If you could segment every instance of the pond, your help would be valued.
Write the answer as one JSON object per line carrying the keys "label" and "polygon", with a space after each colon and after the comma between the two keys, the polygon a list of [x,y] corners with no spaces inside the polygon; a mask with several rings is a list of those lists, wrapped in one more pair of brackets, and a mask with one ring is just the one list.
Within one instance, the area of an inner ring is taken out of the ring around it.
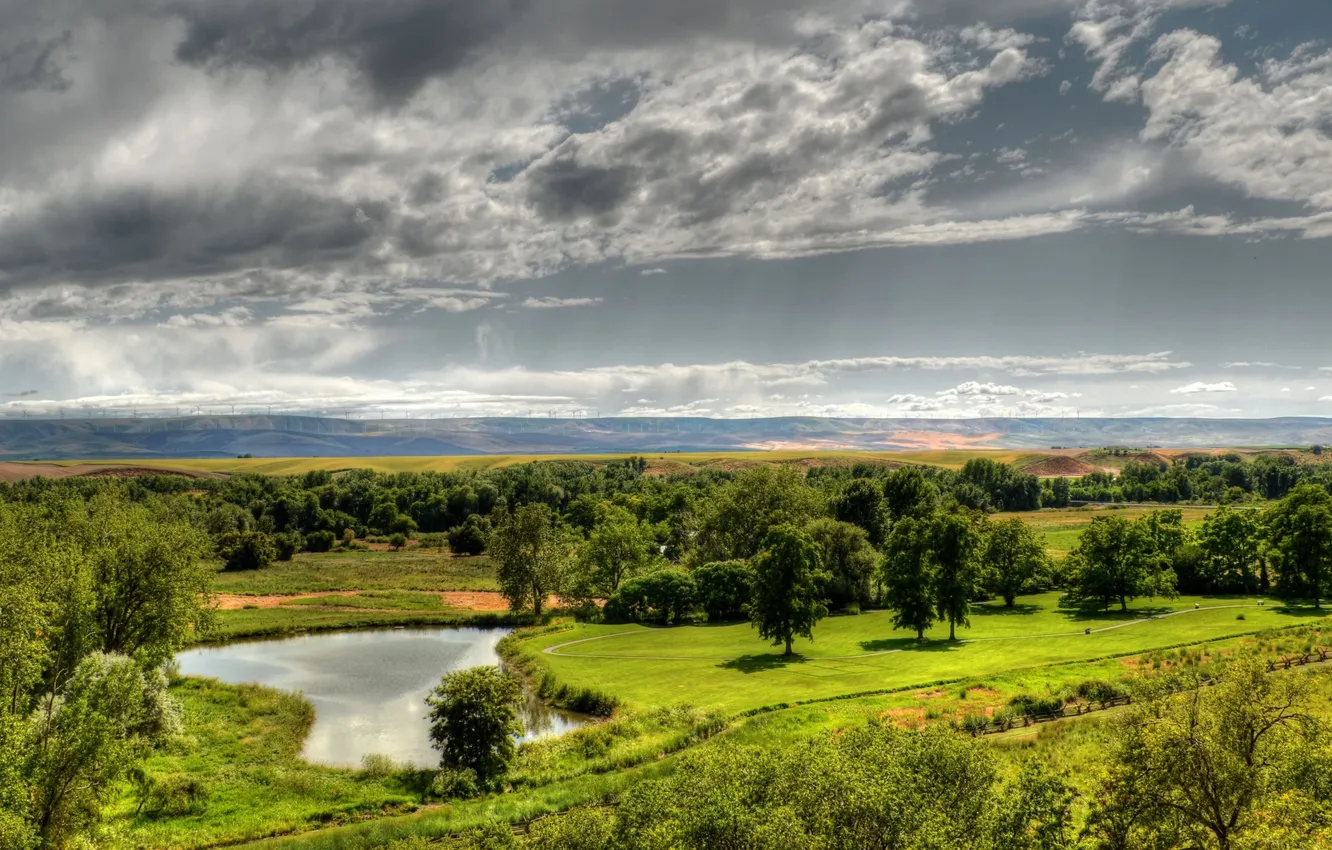
{"label": "pond", "polygon": [[[181,674],[214,678],[230,684],[254,683],[285,690],[303,692],[316,709],[316,719],[303,751],[306,760],[340,766],[359,766],[363,755],[377,753],[422,767],[437,765],[438,755],[429,745],[425,697],[445,672],[501,663],[495,648],[507,629],[434,628],[323,634],[195,649],[179,653],[177,660]],[[587,723],[588,718],[551,709],[529,692],[522,711],[526,740],[560,734]]]}

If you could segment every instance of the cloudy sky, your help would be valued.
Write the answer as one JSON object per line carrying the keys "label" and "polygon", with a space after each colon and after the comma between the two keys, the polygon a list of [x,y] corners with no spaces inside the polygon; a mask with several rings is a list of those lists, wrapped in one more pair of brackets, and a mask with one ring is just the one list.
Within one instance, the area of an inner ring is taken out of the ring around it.
{"label": "cloudy sky", "polygon": [[104,409],[379,410],[418,416],[541,412],[732,416],[1332,415],[1332,3],[1315,0],[305,0],[0,0],[0,409],[8,416]]}

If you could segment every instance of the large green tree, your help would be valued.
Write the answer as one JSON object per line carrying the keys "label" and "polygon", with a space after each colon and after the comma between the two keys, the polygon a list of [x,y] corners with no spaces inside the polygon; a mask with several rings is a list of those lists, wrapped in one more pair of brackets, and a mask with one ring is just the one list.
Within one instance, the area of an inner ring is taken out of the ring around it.
{"label": "large green tree", "polygon": [[1332,499],[1324,488],[1314,485],[1299,485],[1287,497],[1268,511],[1266,518],[1267,533],[1270,543],[1268,554],[1278,577],[1277,592],[1285,597],[1311,599],[1315,607],[1320,607],[1321,599],[1328,595],[1329,580],[1332,576]]}
{"label": "large green tree", "polygon": [[438,685],[427,697],[432,745],[440,752],[441,766],[458,770],[472,770],[483,787],[506,772],[516,753],[516,739],[523,731],[518,712],[522,698],[521,683],[516,677],[495,667],[483,666],[445,674]]}
{"label": "large green tree", "polygon": [[866,478],[856,478],[830,501],[830,506],[833,517],[842,522],[853,524],[863,529],[872,545],[879,546],[883,543],[884,529],[887,519],[885,512],[882,488],[874,480]]}
{"label": "large green tree", "polygon": [[616,591],[623,581],[641,573],[649,562],[654,541],[635,516],[622,507],[606,505],[602,508],[582,550],[579,562],[581,582],[588,594],[607,598]]}
{"label": "large green tree", "polygon": [[1128,611],[1128,602],[1139,597],[1168,596],[1174,594],[1175,580],[1173,570],[1157,555],[1147,527],[1140,522],[1131,522],[1119,517],[1096,517],[1080,536],[1077,546],[1069,556],[1073,585],[1066,597],[1073,604],[1103,609],[1117,602],[1123,611]]}
{"label": "large green tree", "polygon": [[798,526],[783,524],[770,529],[764,541],[763,549],[754,560],[755,582],[749,609],[750,618],[762,638],[785,647],[785,656],[793,656],[793,641],[798,635],[813,640],[812,631],[816,623],[828,614],[822,591],[827,576],[821,571],[821,554],[818,546]]}
{"label": "large green tree", "polygon": [[1241,590],[1246,593],[1257,592],[1257,572],[1260,556],[1261,528],[1255,511],[1223,507],[1204,519],[1198,538],[1198,543],[1206,559],[1205,567],[1210,584],[1218,590]]}
{"label": "large green tree", "polygon": [[693,563],[701,563],[751,559],[764,547],[767,535],[773,527],[788,523],[799,527],[820,514],[824,506],[819,492],[807,484],[802,474],[791,468],[760,467],[743,472],[731,483],[718,489],[703,507],[694,544]]}
{"label": "large green tree", "polygon": [[841,609],[851,605],[868,605],[871,601],[870,585],[881,560],[879,553],[870,544],[867,532],[859,526],[829,518],[813,520],[804,530],[821,549],[822,567],[827,576],[826,598],[834,608]]}
{"label": "large green tree", "polygon": [[534,503],[520,507],[500,523],[491,534],[487,549],[496,566],[501,590],[513,611],[531,610],[539,618],[549,595],[562,592],[570,563],[570,546],[566,537],[556,525],[553,511],[546,504]]}
{"label": "large green tree", "polygon": [[925,631],[932,627],[936,620],[934,589],[934,564],[932,553],[931,525],[929,521],[906,516],[895,523],[887,541],[883,571],[884,601],[892,613],[894,628],[913,630],[919,639],[923,639]]}
{"label": "large green tree", "polygon": [[934,562],[934,596],[938,618],[949,623],[949,641],[956,640],[956,628],[959,624],[969,628],[969,607],[980,591],[982,574],[980,560],[982,537],[973,518],[961,512],[949,512],[934,517],[929,530],[931,557]]}
{"label": "large green tree", "polygon": [[906,517],[924,517],[932,513],[938,500],[938,490],[919,469],[913,466],[907,466],[892,471],[885,478],[883,484],[883,506],[891,522],[896,522]]}
{"label": "large green tree", "polygon": [[1022,519],[1016,517],[991,524],[985,538],[984,551],[985,578],[988,590],[1004,599],[1005,607],[1013,607],[1018,595],[1028,590],[1034,581],[1049,572],[1050,560],[1041,537]]}
{"label": "large green tree", "polygon": [[1110,761],[1100,780],[1100,792],[1093,795],[1088,831],[1107,847],[1212,847],[1223,850],[1239,847],[1295,847],[1299,844],[1249,844],[1245,839],[1276,836],[1257,812],[1300,785],[1299,771],[1289,769],[1299,761],[1301,752],[1319,737],[1310,710],[1314,700],[1307,675],[1266,673],[1258,659],[1246,658],[1230,664],[1215,687],[1194,679],[1180,694],[1160,694],[1135,703],[1117,725]]}

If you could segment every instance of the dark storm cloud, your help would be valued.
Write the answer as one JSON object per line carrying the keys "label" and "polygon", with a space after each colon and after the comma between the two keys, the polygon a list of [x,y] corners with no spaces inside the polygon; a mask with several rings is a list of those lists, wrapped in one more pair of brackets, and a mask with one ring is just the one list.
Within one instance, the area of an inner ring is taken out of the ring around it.
{"label": "dark storm cloud", "polygon": [[68,29],[60,34],[48,37],[27,39],[7,48],[0,48],[0,91],[4,90],[21,92],[38,90],[65,91],[71,84],[60,61],[59,53],[70,46],[72,34]]}
{"label": "dark storm cloud", "polygon": [[586,216],[602,217],[614,212],[629,196],[633,189],[634,170],[628,166],[601,167],[582,165],[570,160],[559,160],[529,171],[529,200],[541,215],[548,219],[569,219]]}
{"label": "dark storm cloud", "polygon": [[213,68],[252,67],[267,71],[286,71],[328,58],[350,60],[375,95],[386,102],[401,103],[413,95],[428,79],[450,73],[512,25],[529,7],[531,0],[309,0],[297,3],[279,3],[268,0],[209,0],[174,7],[187,24],[185,37],[176,48],[176,58],[188,64]]}
{"label": "dark storm cloud", "polygon": [[134,279],[168,279],[229,272],[257,265],[280,269],[352,260],[384,224],[388,213],[379,205],[316,196],[302,190],[256,179],[228,192],[127,190],[53,198],[34,214],[16,217],[0,229],[0,282],[14,283],[59,279],[95,283]]}

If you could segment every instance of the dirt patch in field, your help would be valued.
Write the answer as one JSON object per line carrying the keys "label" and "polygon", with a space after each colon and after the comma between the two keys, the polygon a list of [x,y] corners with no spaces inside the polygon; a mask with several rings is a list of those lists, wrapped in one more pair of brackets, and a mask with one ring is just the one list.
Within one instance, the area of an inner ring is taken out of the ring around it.
{"label": "dirt patch in field", "polygon": [[997,433],[975,436],[932,432],[903,431],[889,433],[879,444],[885,447],[909,450],[956,450],[1000,448],[1003,434]]}
{"label": "dirt patch in field", "polygon": [[879,718],[887,721],[900,728],[907,729],[919,729],[924,726],[926,718],[926,712],[919,708],[896,708],[879,713]]}
{"label": "dirt patch in field", "polygon": [[944,692],[940,691],[935,691],[931,692],[920,692],[915,694],[915,698],[919,700],[933,700],[940,699],[946,696]]}
{"label": "dirt patch in field", "polygon": [[[216,609],[226,611],[250,608],[267,609],[282,608],[300,600],[330,598],[348,598],[360,595],[363,591],[348,590],[319,592],[293,595],[262,595],[218,594],[216,598]],[[443,604],[448,607],[487,612],[509,611],[508,601],[499,593],[484,591],[445,591],[436,593]],[[381,609],[355,608],[348,610],[365,611],[401,611],[405,609]],[[558,598],[552,595],[547,600],[547,607],[554,608],[558,606]]]}
{"label": "dirt patch in field", "polygon": [[1047,456],[1036,462],[1023,467],[1023,471],[1041,478],[1076,477],[1081,477],[1099,469],[1091,464],[1073,457],[1061,455]]}

